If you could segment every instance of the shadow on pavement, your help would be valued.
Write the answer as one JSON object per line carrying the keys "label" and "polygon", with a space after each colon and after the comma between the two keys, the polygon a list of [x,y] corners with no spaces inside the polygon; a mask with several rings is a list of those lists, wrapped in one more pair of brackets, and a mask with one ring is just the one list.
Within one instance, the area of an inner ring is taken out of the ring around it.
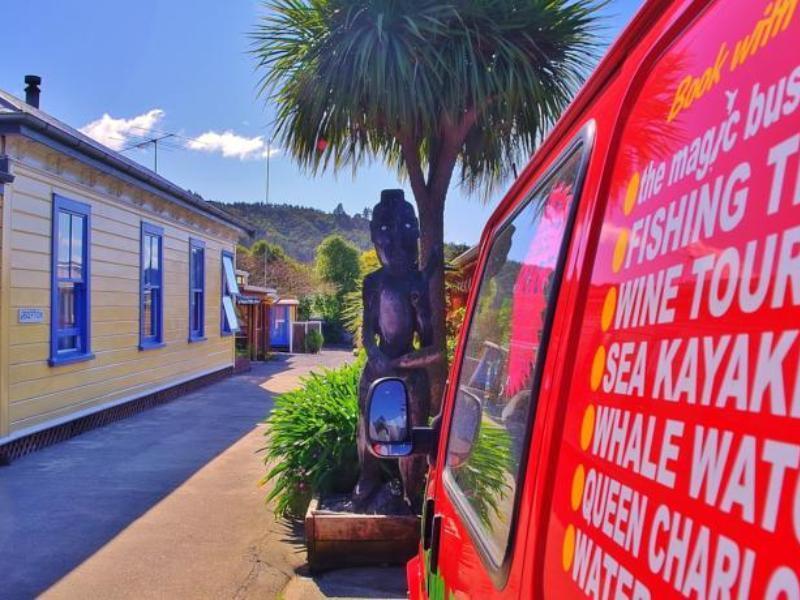
{"label": "shadow on pavement", "polygon": [[404,567],[372,567],[339,569],[313,575],[299,574],[290,583],[284,591],[283,597],[287,600],[315,600],[320,598],[357,599],[407,599],[407,587]]}
{"label": "shadow on pavement", "polygon": [[[280,541],[295,547],[295,553],[305,555],[306,551],[305,544],[305,529],[303,520],[296,518],[282,518],[281,522],[285,527],[285,535]],[[305,569],[306,565],[304,564],[300,569]]]}
{"label": "shadow on pavement", "polygon": [[406,598],[406,592],[407,588],[404,567],[379,567],[377,568],[355,568],[336,570],[319,575],[313,578],[318,588],[326,597],[351,597],[375,599]]}
{"label": "shadow on pavement", "polygon": [[274,395],[261,386],[269,378],[291,367],[291,357],[281,356],[275,361],[254,364],[253,371],[226,379],[129,418],[92,431],[24,457],[6,467],[0,467],[0,596],[5,599],[33,597],[49,587],[92,555],[121,531],[163,499],[205,465],[245,435],[264,419],[271,407]]}

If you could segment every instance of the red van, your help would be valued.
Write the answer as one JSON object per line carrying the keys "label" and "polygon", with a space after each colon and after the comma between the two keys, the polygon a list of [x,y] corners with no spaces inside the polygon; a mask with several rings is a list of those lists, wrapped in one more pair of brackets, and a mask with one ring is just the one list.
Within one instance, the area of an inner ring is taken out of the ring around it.
{"label": "red van", "polygon": [[[753,598],[800,599],[800,113],[800,13],[797,0],[649,1],[618,40],[501,203],[485,229],[466,322],[452,368],[427,488],[421,549],[407,567],[411,598],[580,598],[640,600],[681,596],[712,600]],[[406,423],[403,386],[376,384],[368,418],[393,421],[392,438],[374,436],[373,451],[380,456],[413,453],[415,436]]]}

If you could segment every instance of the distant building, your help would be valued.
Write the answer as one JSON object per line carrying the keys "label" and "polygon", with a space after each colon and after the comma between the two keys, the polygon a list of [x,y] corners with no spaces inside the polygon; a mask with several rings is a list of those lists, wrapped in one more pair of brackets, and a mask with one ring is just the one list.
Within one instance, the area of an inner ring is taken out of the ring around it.
{"label": "distant building", "polygon": [[178,391],[193,381],[225,373],[234,364],[234,331],[239,327],[233,305],[238,288],[233,270],[236,241],[248,227],[216,207],[37,109],[38,88],[33,81],[26,102],[0,90],[0,458],[17,442],[60,424],[111,410],[121,404]]}
{"label": "distant building", "polygon": [[450,285],[448,287],[450,297],[449,304],[451,310],[456,310],[465,306],[467,301],[468,295],[473,283],[478,257],[478,246],[474,246],[451,260],[447,270],[446,276]]}
{"label": "distant building", "polygon": [[[273,288],[250,285],[248,272],[244,270],[236,270],[236,276],[241,294],[236,299],[238,311],[240,318],[240,331],[237,335],[237,346],[240,351],[245,351],[249,360],[265,360],[269,355],[271,348],[270,340],[271,308],[272,304],[278,300],[277,291]],[[239,340],[243,341],[239,345]]]}
{"label": "distant building", "polygon": [[270,322],[271,322],[270,337],[270,343],[272,348],[291,352],[295,351],[293,340],[293,325],[297,318],[297,312],[299,304],[299,300],[292,298],[281,298],[271,307]]}

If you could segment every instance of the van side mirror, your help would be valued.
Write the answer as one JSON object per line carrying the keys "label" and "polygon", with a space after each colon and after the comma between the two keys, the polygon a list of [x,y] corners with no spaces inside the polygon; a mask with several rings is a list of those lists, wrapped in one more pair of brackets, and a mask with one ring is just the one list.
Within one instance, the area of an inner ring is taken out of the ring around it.
{"label": "van side mirror", "polygon": [[378,457],[387,458],[405,457],[411,455],[413,450],[408,391],[403,379],[392,377],[375,380],[371,386],[368,394],[367,409],[368,420],[367,425],[367,437],[371,452]]}
{"label": "van side mirror", "polygon": [[456,405],[453,413],[447,459],[448,467],[457,468],[466,463],[472,453],[479,436],[482,413],[482,407],[480,399],[473,393],[462,388],[458,392],[456,398]]}

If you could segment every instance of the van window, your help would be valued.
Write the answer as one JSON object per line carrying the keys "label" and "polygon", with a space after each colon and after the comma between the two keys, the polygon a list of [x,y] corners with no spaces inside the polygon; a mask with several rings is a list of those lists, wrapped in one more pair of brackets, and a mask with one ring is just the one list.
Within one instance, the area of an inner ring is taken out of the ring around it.
{"label": "van window", "polygon": [[[548,309],[557,288],[559,259],[568,228],[583,155],[581,145],[572,148],[516,214],[502,227],[492,243],[480,283],[479,293],[469,327],[448,444],[445,480],[457,505],[492,562],[502,564],[509,540],[517,488],[521,486],[527,433],[536,408],[535,382],[540,346],[545,343]],[[475,436],[476,419],[481,426]]]}

